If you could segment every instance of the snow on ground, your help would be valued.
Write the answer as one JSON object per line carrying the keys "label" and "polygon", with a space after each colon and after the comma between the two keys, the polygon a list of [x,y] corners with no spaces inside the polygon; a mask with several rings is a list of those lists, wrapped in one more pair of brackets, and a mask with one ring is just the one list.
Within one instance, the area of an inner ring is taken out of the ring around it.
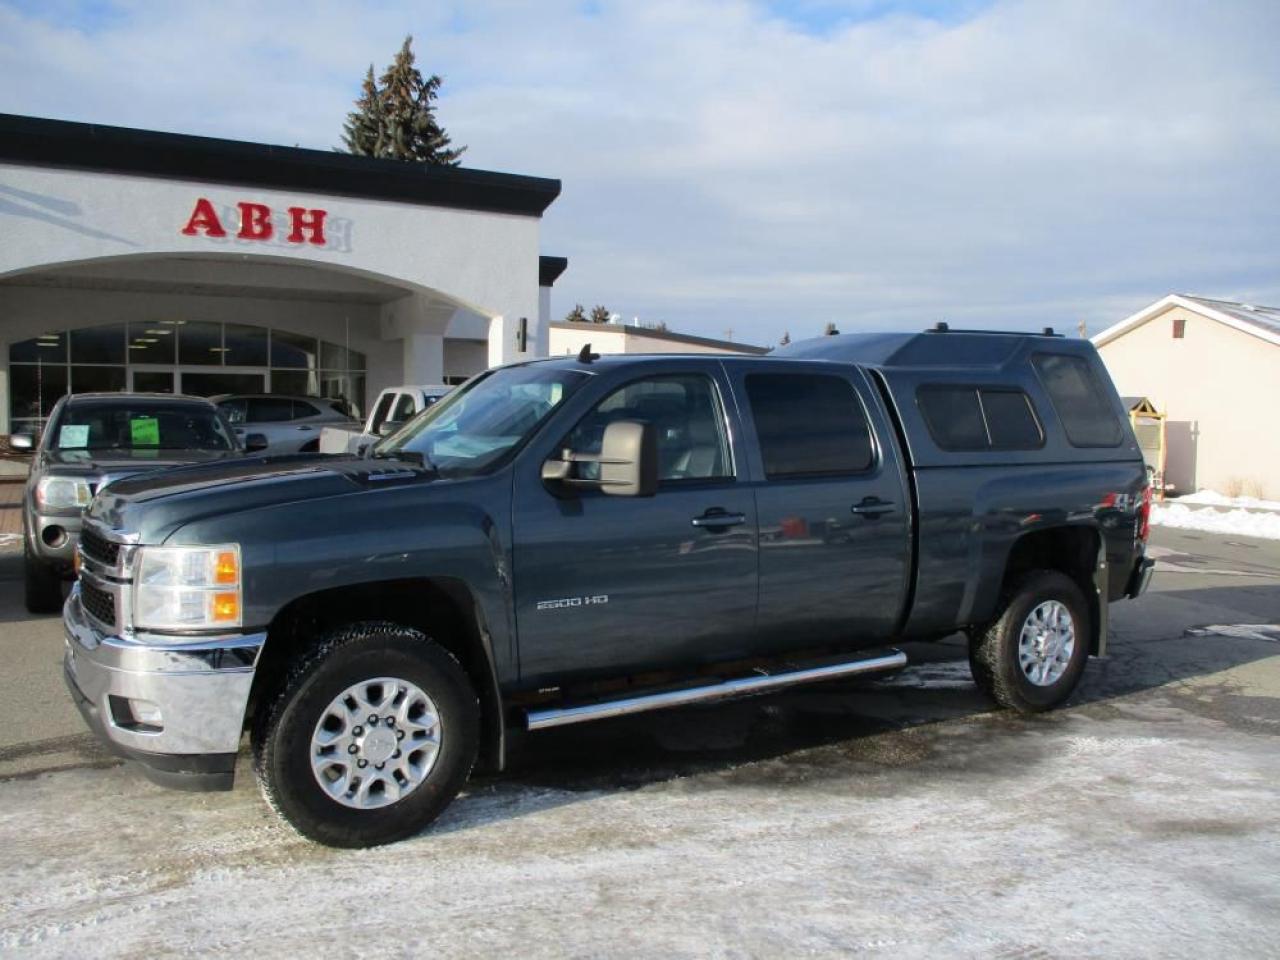
{"label": "snow on ground", "polygon": [[1247,496],[1230,497],[1212,490],[1202,490],[1195,493],[1179,497],[1176,502],[1180,504],[1189,504],[1199,506],[1208,506],[1273,510],[1280,511],[1280,501],[1263,499]]}
{"label": "snow on ground", "polygon": [[1212,490],[1204,490],[1161,504],[1152,504],[1151,524],[1172,528],[1269,539],[1280,539],[1280,502],[1244,496],[1230,497]]}
{"label": "snow on ground", "polygon": [[1224,512],[1209,508],[1193,509],[1176,502],[1162,505],[1157,504],[1152,507],[1151,524],[1172,528],[1271,539],[1280,539],[1280,513],[1255,512],[1243,509],[1235,509]]}

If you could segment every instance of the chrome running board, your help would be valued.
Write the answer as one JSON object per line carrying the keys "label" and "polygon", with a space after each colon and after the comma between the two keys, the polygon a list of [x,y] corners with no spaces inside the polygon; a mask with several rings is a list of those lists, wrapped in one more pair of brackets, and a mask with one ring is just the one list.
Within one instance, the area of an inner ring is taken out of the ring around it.
{"label": "chrome running board", "polygon": [[720,681],[711,684],[577,706],[529,711],[527,715],[527,729],[538,730],[711,700],[732,698],[794,685],[838,679],[851,676],[900,668],[907,664],[907,656],[900,651],[895,650],[890,653],[863,659],[767,675],[760,675]]}

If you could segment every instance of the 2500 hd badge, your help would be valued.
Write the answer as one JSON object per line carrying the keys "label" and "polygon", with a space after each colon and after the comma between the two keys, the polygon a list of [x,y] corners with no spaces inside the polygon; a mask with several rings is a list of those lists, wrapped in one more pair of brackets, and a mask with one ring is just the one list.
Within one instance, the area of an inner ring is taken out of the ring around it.
{"label": "2500 hd badge", "polygon": [[609,600],[609,595],[595,595],[586,597],[576,597],[553,600],[538,601],[534,609],[541,611],[584,606],[608,604]]}

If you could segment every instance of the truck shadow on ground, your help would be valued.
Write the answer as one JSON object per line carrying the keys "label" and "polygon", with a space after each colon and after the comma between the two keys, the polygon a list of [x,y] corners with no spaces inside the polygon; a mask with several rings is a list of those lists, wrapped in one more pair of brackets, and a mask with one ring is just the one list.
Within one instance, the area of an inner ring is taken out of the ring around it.
{"label": "truck shadow on ground", "polygon": [[[1044,742],[1079,712],[1105,722],[1110,715],[1103,707],[1164,689],[1176,697],[1195,681],[1280,654],[1280,644],[1232,637],[1189,636],[1185,631],[1204,624],[1187,623],[1159,637],[1131,636],[1129,631],[1116,629],[1107,659],[1091,661],[1079,689],[1064,709],[1028,718],[998,709],[977,690],[968,668],[966,640],[959,634],[935,644],[903,644],[912,666],[886,679],[848,681],[803,687],[756,698],[631,716],[519,736],[510,751],[505,773],[475,777],[466,793],[431,831],[446,833],[577,801],[575,795],[639,789],[682,778],[765,788],[822,778],[843,779],[875,792],[909,778],[950,777],[958,774],[1022,776],[1049,757]],[[1280,620],[1280,589],[1274,586],[1243,586],[1149,594],[1141,603],[1161,604],[1161,598],[1192,600],[1198,607],[1248,610]],[[1213,713],[1202,701],[1232,697],[1230,689],[1199,683],[1196,714]],[[1280,721],[1280,700],[1270,704]]]}

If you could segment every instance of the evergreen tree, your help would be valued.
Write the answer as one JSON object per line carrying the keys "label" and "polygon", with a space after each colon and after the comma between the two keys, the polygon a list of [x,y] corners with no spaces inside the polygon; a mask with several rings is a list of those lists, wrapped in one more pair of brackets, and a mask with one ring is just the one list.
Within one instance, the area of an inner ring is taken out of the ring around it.
{"label": "evergreen tree", "polygon": [[829,336],[839,335],[839,331],[834,322],[827,322],[824,332],[824,335]]}
{"label": "evergreen tree", "polygon": [[456,166],[466,147],[450,148],[451,139],[436,120],[433,103],[438,97],[442,79],[434,73],[426,79],[416,67],[411,37],[407,37],[393,62],[375,82],[372,64],[362,84],[361,97],[355,102],[356,110],[349,114],[344,124],[343,141],[346,152],[358,155],[450,166]]}
{"label": "evergreen tree", "polygon": [[604,305],[596,305],[592,310],[590,316],[590,322],[598,324],[604,324],[610,322],[610,311]]}
{"label": "evergreen tree", "polygon": [[584,323],[588,321],[582,304],[575,304],[574,308],[565,316],[565,321],[570,322]]}
{"label": "evergreen tree", "polygon": [[780,342],[780,346],[785,346],[791,344],[791,339],[788,331],[784,331],[784,334]]}

